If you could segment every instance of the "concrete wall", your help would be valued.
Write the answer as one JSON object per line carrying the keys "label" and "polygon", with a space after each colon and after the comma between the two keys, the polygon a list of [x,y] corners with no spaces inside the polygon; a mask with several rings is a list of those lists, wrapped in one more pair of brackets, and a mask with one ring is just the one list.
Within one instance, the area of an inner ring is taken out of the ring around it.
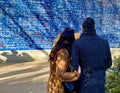
{"label": "concrete wall", "polygon": [[25,62],[29,62],[38,61],[38,62],[40,61],[43,62],[41,61],[46,62],[48,59],[48,57],[50,50],[23,50],[17,51],[19,50],[15,50],[11,51],[0,51],[0,63],[16,63]]}
{"label": "concrete wall", "polygon": [[[27,62],[31,62],[35,61],[40,62],[38,61],[43,62],[47,62],[48,61],[48,57],[50,52],[50,50],[23,50],[17,51],[19,50],[16,50],[12,51],[0,51],[0,63],[14,63]],[[111,48],[112,57],[114,60],[114,57],[120,57],[120,48]]]}
{"label": "concrete wall", "polygon": [[112,59],[114,60],[114,58],[116,58],[120,57],[120,48],[111,48]]}

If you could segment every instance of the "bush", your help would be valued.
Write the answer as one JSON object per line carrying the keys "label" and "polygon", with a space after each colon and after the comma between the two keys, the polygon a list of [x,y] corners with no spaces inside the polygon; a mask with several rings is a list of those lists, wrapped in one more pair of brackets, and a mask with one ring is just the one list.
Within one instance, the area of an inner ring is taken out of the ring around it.
{"label": "bush", "polygon": [[120,56],[119,58],[115,58],[115,60],[114,60],[112,68],[108,69],[106,77],[107,78],[106,81],[106,93],[120,93]]}

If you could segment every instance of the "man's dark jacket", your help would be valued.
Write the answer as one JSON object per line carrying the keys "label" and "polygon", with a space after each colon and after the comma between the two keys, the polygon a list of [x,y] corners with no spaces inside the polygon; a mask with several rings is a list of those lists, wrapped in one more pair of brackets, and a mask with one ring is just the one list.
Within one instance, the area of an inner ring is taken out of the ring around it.
{"label": "man's dark jacket", "polygon": [[81,36],[80,39],[76,40],[73,45],[72,50],[72,61],[71,63],[76,70],[78,69],[78,65],[82,66],[81,67],[81,74],[80,78],[77,82],[78,88],[78,92],[76,93],[105,93],[105,77],[106,69],[112,66],[112,61],[111,56],[110,49],[108,41],[103,39],[96,35],[95,31],[84,31]]}

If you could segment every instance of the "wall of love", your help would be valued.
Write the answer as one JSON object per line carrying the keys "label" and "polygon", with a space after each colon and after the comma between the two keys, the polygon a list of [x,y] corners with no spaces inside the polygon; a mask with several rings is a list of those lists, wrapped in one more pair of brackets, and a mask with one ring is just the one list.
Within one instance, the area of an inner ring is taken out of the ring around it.
{"label": "wall of love", "polygon": [[81,34],[81,25],[83,21],[83,19],[90,16],[91,17],[95,19],[96,25],[97,34],[106,39],[108,39],[111,48],[120,48],[120,0],[0,0],[0,50],[22,50],[41,49],[39,50],[46,49],[51,49],[52,47],[53,42],[57,35],[62,31],[64,27],[72,27],[76,32],[80,32]]}

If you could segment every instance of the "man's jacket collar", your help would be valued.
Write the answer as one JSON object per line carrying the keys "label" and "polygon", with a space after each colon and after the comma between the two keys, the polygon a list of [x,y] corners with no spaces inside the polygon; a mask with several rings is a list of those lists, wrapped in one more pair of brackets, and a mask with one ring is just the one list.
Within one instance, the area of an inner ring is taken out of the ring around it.
{"label": "man's jacket collar", "polygon": [[87,36],[96,36],[96,31],[92,30],[87,30],[83,32],[82,33],[80,37]]}

